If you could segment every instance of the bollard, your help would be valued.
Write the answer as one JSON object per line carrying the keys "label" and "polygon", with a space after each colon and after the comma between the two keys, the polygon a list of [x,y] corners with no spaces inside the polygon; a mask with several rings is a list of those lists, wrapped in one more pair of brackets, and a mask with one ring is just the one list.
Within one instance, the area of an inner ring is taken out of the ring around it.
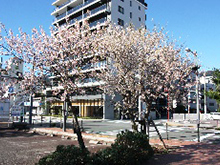
{"label": "bollard", "polygon": [[166,123],[166,130],[167,140],[169,140],[168,129],[168,123]]}
{"label": "bollard", "polygon": [[200,124],[198,122],[197,126],[198,134],[198,142],[200,142],[200,135],[199,130]]}
{"label": "bollard", "polygon": [[49,127],[51,127],[51,117],[50,115]]}
{"label": "bollard", "polygon": [[42,121],[43,119],[41,115],[41,121],[40,126],[42,126]]}
{"label": "bollard", "polygon": [[63,125],[62,127],[62,119],[60,117],[60,127],[62,130]]}
{"label": "bollard", "polygon": [[83,120],[81,120],[81,131],[83,131]]}

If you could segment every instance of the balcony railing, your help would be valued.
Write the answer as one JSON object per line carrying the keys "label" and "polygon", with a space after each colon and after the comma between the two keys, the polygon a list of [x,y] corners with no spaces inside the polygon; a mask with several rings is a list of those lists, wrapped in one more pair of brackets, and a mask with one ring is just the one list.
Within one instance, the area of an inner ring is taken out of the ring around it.
{"label": "balcony railing", "polygon": [[70,19],[70,24],[74,24],[76,21],[80,21],[82,19],[82,15],[81,15],[77,17],[71,20]]}
{"label": "balcony railing", "polygon": [[84,4],[81,4],[67,11],[68,14],[70,14],[81,8],[83,5]]}
{"label": "balcony railing", "polygon": [[92,10],[91,10],[89,14],[85,13],[83,16],[83,18],[86,18],[94,14],[95,14],[100,11],[106,9],[106,5],[105,4],[101,6]]}
{"label": "balcony railing", "polygon": [[91,15],[96,13],[102,10],[106,9],[106,4],[105,4],[101,6],[92,10],[91,11]]}
{"label": "balcony railing", "polygon": [[[95,1],[96,0],[89,0],[87,1],[83,4],[81,4],[71,9],[57,17],[56,16],[56,20],[58,20],[66,16],[67,15],[68,15],[76,11],[82,7],[87,5]],[[71,1],[68,1],[57,8],[60,8],[69,3],[73,1],[74,0],[69,0]]]}
{"label": "balcony railing", "polygon": [[58,7],[59,9],[66,5],[67,4],[75,0],[68,0],[68,1],[62,4]]}
{"label": "balcony railing", "polygon": [[66,12],[62,13],[61,15],[57,16],[55,20],[58,20],[65,17],[66,16]]}
{"label": "balcony railing", "polygon": [[70,14],[74,12],[82,7],[86,6],[86,5],[91,3],[95,1],[96,0],[89,0],[87,1],[83,4],[81,4],[67,11],[68,14]]}
{"label": "balcony railing", "polygon": [[106,21],[106,17],[105,17],[103,18],[102,18],[89,24],[90,28],[95,26],[99,23],[104,23]]}
{"label": "balcony railing", "polygon": [[85,65],[80,69],[85,70],[86,70],[90,69],[103,67],[107,65],[105,64],[108,62],[104,61],[99,61],[101,62],[97,62],[93,64],[89,64]]}

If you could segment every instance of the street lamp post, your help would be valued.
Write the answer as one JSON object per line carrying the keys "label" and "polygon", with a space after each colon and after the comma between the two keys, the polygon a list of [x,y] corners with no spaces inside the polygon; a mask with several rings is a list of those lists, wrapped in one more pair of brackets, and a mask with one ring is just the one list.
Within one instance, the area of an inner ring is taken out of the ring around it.
{"label": "street lamp post", "polygon": [[204,113],[206,116],[207,112],[207,104],[206,91],[206,73],[205,71],[204,80],[204,95],[203,93],[204,97]]}
{"label": "street lamp post", "polygon": [[195,58],[195,60],[196,66],[191,69],[195,72],[196,76],[196,105],[197,115],[198,119],[197,117],[197,122],[198,142],[200,142],[200,136],[199,132],[200,122],[200,117],[199,102],[199,71],[198,71],[200,67],[198,66],[197,59],[197,53],[195,50],[194,53],[191,49],[187,48],[186,47],[185,51],[193,54]]}

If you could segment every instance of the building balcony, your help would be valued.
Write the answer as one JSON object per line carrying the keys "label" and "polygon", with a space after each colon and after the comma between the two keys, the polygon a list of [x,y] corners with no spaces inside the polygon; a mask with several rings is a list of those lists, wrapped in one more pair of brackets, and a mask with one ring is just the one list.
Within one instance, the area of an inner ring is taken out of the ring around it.
{"label": "building balcony", "polygon": [[[54,23],[52,24],[55,24],[60,21],[66,18],[66,16],[70,17],[81,10],[85,9],[87,5],[92,3],[96,1],[97,3],[99,0],[98,1],[96,0],[90,0],[86,2],[83,4],[79,4],[81,5],[76,6],[69,10],[64,12],[58,16],[54,19]],[[103,5],[91,10],[90,12],[90,16],[99,12],[103,10],[106,10],[106,4],[103,4]],[[84,16],[84,18],[88,17],[89,15],[87,14],[82,15]]]}
{"label": "building balcony", "polygon": [[[82,19],[88,19],[105,11],[106,11],[106,6],[104,5],[102,6],[100,6],[100,7],[93,10],[91,10],[91,14],[89,15],[87,14],[81,15],[75,18],[70,20],[69,22],[69,26],[71,26],[77,22],[80,22],[84,20]],[[102,23],[106,22],[107,18],[105,17],[102,18],[92,22],[89,24],[90,28],[91,28],[95,27],[98,23],[102,24]],[[63,23],[65,24],[60,25],[61,28],[67,25],[67,23]]]}
{"label": "building balcony", "polygon": [[107,64],[107,62],[105,61],[99,61],[101,62],[96,62],[98,63],[83,65],[85,66],[81,67],[82,71],[82,73],[96,70],[105,68]]}
{"label": "building balcony", "polygon": [[[82,10],[86,8],[87,6],[100,1],[101,0],[89,0],[84,3],[82,2],[84,1],[69,0],[71,1],[68,1],[56,8],[55,7],[55,11],[51,13],[51,15],[55,15],[54,16],[58,14],[61,15],[63,13],[65,13],[65,15],[69,15],[79,10]],[[70,9],[68,11],[68,8],[72,8]],[[76,3],[77,1],[77,5]]]}
{"label": "building balcony", "polygon": [[57,0],[51,4],[54,6],[59,6],[66,2],[67,1],[69,0]]}
{"label": "building balcony", "polygon": [[106,17],[105,17],[103,18],[102,18],[93,22],[92,21],[89,25],[91,29],[92,28],[99,24],[101,24],[107,21]]}

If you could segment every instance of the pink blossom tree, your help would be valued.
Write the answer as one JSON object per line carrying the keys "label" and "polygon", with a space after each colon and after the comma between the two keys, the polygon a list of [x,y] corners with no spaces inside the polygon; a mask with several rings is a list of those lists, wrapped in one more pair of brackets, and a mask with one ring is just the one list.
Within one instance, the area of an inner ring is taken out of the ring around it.
{"label": "pink blossom tree", "polygon": [[[21,88],[20,93],[33,93],[41,91],[43,87],[48,87],[48,78],[52,76],[58,80],[59,87],[51,87],[53,94],[61,99],[61,100],[66,102],[69,108],[71,108],[71,96],[74,94],[84,93],[83,89],[79,87],[80,81],[81,80],[86,77],[86,74],[81,72],[81,67],[89,62],[88,57],[94,55],[94,50],[98,49],[99,37],[102,37],[97,33],[91,32],[89,28],[88,23],[84,22],[84,26],[80,27],[78,23],[71,27],[68,24],[64,27],[59,27],[55,29],[51,28],[51,35],[47,35],[45,31],[42,28],[38,29],[34,28],[31,35],[27,34],[20,29],[18,35],[14,35],[11,30],[7,31],[2,23],[0,28],[5,31],[5,37],[1,32],[0,37],[1,41],[0,46],[0,55],[8,55],[16,57],[22,60],[27,66],[23,75],[20,76],[19,81],[17,80],[10,83],[14,84],[19,83]],[[81,148],[85,148],[75,110],[73,113],[74,129],[76,132]],[[2,83],[1,87],[2,89],[1,94],[2,98],[8,89]]]}
{"label": "pink blossom tree", "polygon": [[106,69],[102,70],[102,74],[96,74],[99,78],[106,82],[102,87],[106,92],[114,96],[116,93],[122,96],[123,108],[129,112],[134,125],[135,125],[134,120],[137,115],[137,111],[132,111],[132,109],[137,108],[138,104],[137,103],[138,98],[141,97],[141,100],[145,102],[147,106],[146,118],[148,118],[152,105],[160,95],[164,93],[164,89],[168,89],[170,95],[174,98],[181,94],[181,90],[187,85],[187,78],[191,71],[192,66],[194,65],[190,57],[182,53],[182,46],[177,46],[177,42],[173,41],[168,38],[168,35],[161,30],[160,31],[156,28],[151,31],[141,28],[136,30],[135,28],[131,26],[124,28],[110,25],[103,34],[103,42],[99,45],[101,49],[96,53],[98,53],[109,61],[110,65]]}

